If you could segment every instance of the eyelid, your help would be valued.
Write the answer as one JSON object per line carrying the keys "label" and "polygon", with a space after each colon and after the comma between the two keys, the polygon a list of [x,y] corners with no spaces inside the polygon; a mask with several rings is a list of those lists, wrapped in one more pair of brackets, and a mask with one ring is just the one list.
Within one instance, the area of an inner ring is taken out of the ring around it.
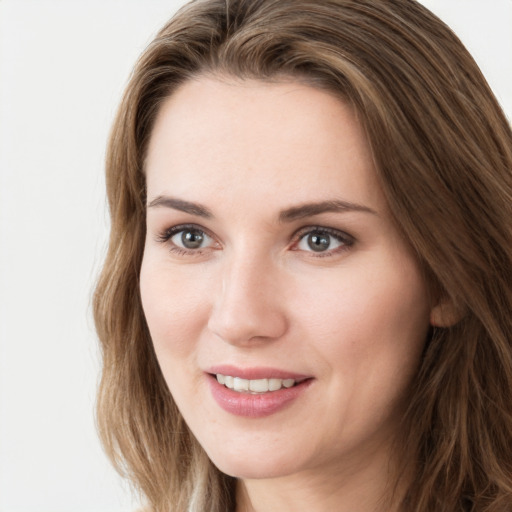
{"label": "eyelid", "polygon": [[203,232],[212,238],[213,237],[208,230],[201,226],[193,223],[183,223],[164,228],[157,233],[156,237],[157,241],[163,242],[169,239],[176,234],[181,231],[188,229],[193,230],[197,230]]}

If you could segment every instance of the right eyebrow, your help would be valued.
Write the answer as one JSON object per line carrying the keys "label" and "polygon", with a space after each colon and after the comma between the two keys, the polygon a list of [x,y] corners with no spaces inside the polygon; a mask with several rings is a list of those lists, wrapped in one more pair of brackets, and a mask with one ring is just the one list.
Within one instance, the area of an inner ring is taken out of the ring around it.
{"label": "right eyebrow", "polygon": [[279,214],[279,220],[282,222],[289,222],[308,217],[311,217],[326,212],[336,212],[357,211],[377,215],[376,211],[368,207],[363,205],[340,200],[329,200],[313,203],[306,203],[301,205],[288,208]]}
{"label": "right eyebrow", "polygon": [[167,196],[158,196],[147,204],[148,208],[161,207],[165,207],[170,208],[187,213],[205,218],[211,218],[214,216],[209,209],[204,206],[199,204]]}

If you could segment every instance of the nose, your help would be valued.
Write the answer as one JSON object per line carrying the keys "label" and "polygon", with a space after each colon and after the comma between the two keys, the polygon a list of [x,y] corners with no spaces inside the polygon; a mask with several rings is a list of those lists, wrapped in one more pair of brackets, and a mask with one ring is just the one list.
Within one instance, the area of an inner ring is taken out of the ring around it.
{"label": "nose", "polygon": [[266,342],[280,338],[288,330],[288,323],[280,288],[283,284],[279,276],[279,269],[263,258],[245,258],[241,257],[236,260],[226,261],[217,291],[215,295],[208,324],[209,330],[229,344],[242,346],[252,345],[259,342]]}

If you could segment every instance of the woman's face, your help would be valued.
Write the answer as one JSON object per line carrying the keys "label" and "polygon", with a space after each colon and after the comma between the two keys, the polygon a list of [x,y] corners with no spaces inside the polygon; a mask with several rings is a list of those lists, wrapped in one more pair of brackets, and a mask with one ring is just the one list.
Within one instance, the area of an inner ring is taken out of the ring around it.
{"label": "woman's face", "polygon": [[154,128],[147,155],[147,236],[140,280],[144,310],[160,366],[170,390],[189,427],[215,464],[226,473],[245,478],[273,477],[319,471],[354,471],[386,458],[403,409],[403,398],[417,367],[429,326],[429,307],[426,286],[414,257],[393,225],[377,180],[367,141],[352,109],[326,92],[293,82],[279,83],[204,77],[186,83],[163,104]]}

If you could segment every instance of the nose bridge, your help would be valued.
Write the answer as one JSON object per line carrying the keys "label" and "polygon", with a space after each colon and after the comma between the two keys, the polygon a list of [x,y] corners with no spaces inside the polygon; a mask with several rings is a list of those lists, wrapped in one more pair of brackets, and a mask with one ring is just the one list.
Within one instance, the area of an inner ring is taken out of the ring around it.
{"label": "nose bridge", "polygon": [[248,248],[233,252],[230,258],[225,259],[209,322],[209,328],[218,336],[231,344],[243,344],[257,340],[268,340],[280,337],[287,330],[287,322],[283,306],[279,300],[279,270],[270,257],[256,253]]}

